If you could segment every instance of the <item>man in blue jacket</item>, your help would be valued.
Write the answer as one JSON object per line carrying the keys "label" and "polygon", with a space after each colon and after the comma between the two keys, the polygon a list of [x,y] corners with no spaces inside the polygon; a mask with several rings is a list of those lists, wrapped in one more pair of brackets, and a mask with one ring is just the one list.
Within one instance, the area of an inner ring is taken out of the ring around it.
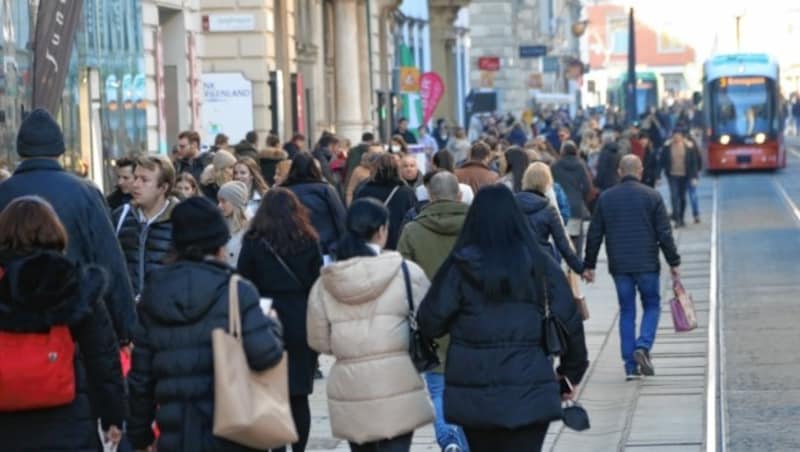
{"label": "man in blue jacket", "polygon": [[35,109],[23,122],[17,135],[17,151],[22,160],[11,178],[0,185],[0,211],[16,198],[25,195],[38,195],[51,203],[68,233],[67,258],[82,264],[96,264],[108,271],[110,284],[105,297],[117,336],[121,343],[128,344],[130,337],[129,332],[135,321],[135,314],[132,291],[121,249],[116,239],[104,197],[94,185],[64,170],[57,159],[65,152],[64,138],[59,126],[45,109]]}
{"label": "man in blue jacket", "polygon": [[[587,237],[584,278],[589,282],[593,282],[598,253],[605,237],[609,269],[615,283],[620,307],[619,325],[622,356],[628,381],[643,375],[654,376],[654,368],[650,356],[658,325],[660,310],[660,274],[659,247],[670,267],[673,278],[679,275],[680,258],[672,234],[670,222],[662,198],[658,192],[640,182],[643,171],[642,161],[636,156],[630,153],[621,160],[619,170],[621,182],[603,193],[598,199]],[[637,287],[641,297],[643,313],[639,337],[636,339],[636,291]]]}

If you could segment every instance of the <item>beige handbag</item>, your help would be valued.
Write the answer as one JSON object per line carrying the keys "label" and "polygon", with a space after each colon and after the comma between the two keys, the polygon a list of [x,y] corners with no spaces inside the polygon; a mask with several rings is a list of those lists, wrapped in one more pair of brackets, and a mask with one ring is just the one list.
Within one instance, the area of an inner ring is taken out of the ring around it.
{"label": "beige handbag", "polygon": [[254,371],[249,368],[241,337],[241,319],[238,292],[239,275],[232,275],[229,284],[229,332],[219,328],[212,331],[212,340],[214,367],[214,403],[213,434],[217,436],[248,447],[259,449],[267,449],[279,447],[296,442],[298,438],[291,413],[289,399],[287,357],[285,353],[279,363],[272,368],[262,371]]}

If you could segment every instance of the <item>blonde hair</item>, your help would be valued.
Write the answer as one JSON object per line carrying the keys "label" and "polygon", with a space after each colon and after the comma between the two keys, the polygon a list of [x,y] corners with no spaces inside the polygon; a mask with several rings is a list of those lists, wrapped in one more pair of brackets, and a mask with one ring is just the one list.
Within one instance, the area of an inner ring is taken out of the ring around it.
{"label": "blonde hair", "polygon": [[524,174],[522,184],[523,190],[532,190],[544,193],[553,185],[553,180],[549,166],[542,162],[535,162],[528,167]]}

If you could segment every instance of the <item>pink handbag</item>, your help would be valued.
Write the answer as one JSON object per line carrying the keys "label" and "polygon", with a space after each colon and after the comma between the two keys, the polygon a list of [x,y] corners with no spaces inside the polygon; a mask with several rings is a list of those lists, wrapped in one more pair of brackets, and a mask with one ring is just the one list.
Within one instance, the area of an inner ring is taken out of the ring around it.
{"label": "pink handbag", "polygon": [[676,332],[682,332],[691,331],[697,328],[697,320],[696,313],[693,301],[691,297],[686,291],[679,278],[673,280],[673,289],[675,296],[670,302],[671,311],[674,327]]}

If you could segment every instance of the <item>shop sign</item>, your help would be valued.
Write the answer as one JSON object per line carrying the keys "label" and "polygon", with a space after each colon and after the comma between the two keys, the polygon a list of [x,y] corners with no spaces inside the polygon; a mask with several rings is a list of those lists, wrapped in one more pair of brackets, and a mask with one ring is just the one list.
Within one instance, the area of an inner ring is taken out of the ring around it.
{"label": "shop sign", "polygon": [[547,53],[547,46],[543,45],[524,45],[519,47],[519,58],[535,58],[545,56]]}
{"label": "shop sign", "polygon": [[244,137],[246,133],[254,128],[253,113],[253,96],[252,83],[244,77],[242,73],[203,73],[202,78],[204,97],[202,107],[203,129],[206,134],[205,141],[212,144],[216,134],[223,133],[231,137]]}
{"label": "shop sign", "polygon": [[495,56],[489,56],[485,57],[478,57],[478,68],[482,71],[499,71],[500,67],[500,58]]}
{"label": "shop sign", "polygon": [[241,32],[254,31],[256,27],[255,18],[254,14],[209,14],[202,17],[203,30],[209,32]]}

